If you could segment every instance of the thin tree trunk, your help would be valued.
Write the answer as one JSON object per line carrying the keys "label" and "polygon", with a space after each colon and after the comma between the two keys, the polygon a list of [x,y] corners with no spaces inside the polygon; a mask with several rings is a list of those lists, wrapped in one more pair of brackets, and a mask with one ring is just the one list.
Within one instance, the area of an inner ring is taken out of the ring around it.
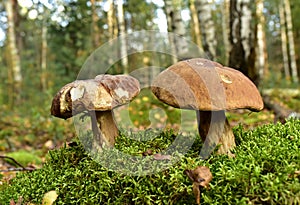
{"label": "thin tree trunk", "polygon": [[198,12],[199,23],[201,27],[202,39],[204,50],[206,53],[208,58],[212,59],[210,60],[215,60],[216,56],[216,50],[217,44],[215,31],[215,27],[212,15],[211,5],[210,5],[209,1],[205,0],[195,0],[195,5]]}
{"label": "thin tree trunk", "polygon": [[7,14],[8,27],[8,31],[7,35],[8,39],[8,44],[10,57],[9,61],[11,62],[9,64],[11,68],[13,81],[13,88],[14,92],[9,94],[14,94],[14,98],[19,99],[21,88],[22,79],[21,68],[21,63],[20,56],[16,40],[16,34],[15,21],[14,17],[15,15],[16,17],[15,12],[19,12],[17,10],[13,10],[13,8],[14,0],[9,0],[5,1],[5,6]]}
{"label": "thin tree trunk", "polygon": [[[108,31],[108,35],[109,43],[111,46],[113,38],[117,37],[116,36],[114,32],[115,31],[115,27],[114,20],[115,22],[114,13],[115,15],[114,8],[114,4],[113,0],[108,0],[109,10],[107,12],[107,19]],[[112,56],[114,55],[113,52],[115,51],[111,51],[111,52],[108,56],[108,61],[109,65],[113,65],[114,62],[113,61]]]}
{"label": "thin tree trunk", "polygon": [[107,13],[107,20],[108,28],[109,36],[109,40],[111,40],[115,37],[114,28],[114,5],[113,0],[108,0],[109,9]]}
{"label": "thin tree trunk", "polygon": [[203,49],[203,47],[201,39],[201,33],[199,21],[197,11],[195,5],[195,0],[190,0],[189,4],[190,6],[191,15],[192,19],[192,29],[193,39],[200,48],[202,51]]}
{"label": "thin tree trunk", "polygon": [[227,65],[229,60],[229,54],[231,49],[230,46],[231,46],[229,41],[230,25],[230,0],[224,0],[223,5],[224,5],[222,11],[222,21],[223,39],[224,46],[225,58],[225,63],[223,64]]}
{"label": "thin tree trunk", "polygon": [[285,77],[285,79],[289,81],[291,76],[290,75],[289,67],[288,56],[287,41],[286,28],[286,24],[284,11],[283,4],[280,4],[279,7],[280,21],[281,39],[281,43],[283,59],[283,65]]}
{"label": "thin tree trunk", "polygon": [[169,0],[165,0],[165,10],[167,18],[168,30],[169,32],[173,32],[175,34],[170,34],[169,38],[171,42],[170,44],[173,54],[173,62],[175,61],[176,63],[177,59],[177,58],[182,59],[183,59],[189,56],[187,56],[188,51],[188,47],[187,43],[185,39],[186,31],[181,15],[181,10],[180,1]]}
{"label": "thin tree trunk", "polygon": [[48,48],[47,41],[47,28],[46,21],[44,20],[42,28],[42,40],[41,57],[41,80],[42,90],[45,91],[47,90],[47,75],[46,77],[47,69],[47,46]]}
{"label": "thin tree trunk", "polygon": [[98,47],[100,44],[100,31],[98,25],[99,18],[97,14],[96,4],[97,0],[91,0],[92,19],[92,44],[94,49],[98,48]]}
{"label": "thin tree trunk", "polygon": [[257,8],[256,12],[256,16],[258,20],[257,27],[257,64],[259,76],[260,81],[261,80],[263,80],[264,76],[268,75],[267,74],[267,58],[266,45],[265,30],[264,32],[265,24],[265,19],[263,13],[264,5],[264,1],[262,0],[257,0],[256,3],[257,6],[255,7]]}
{"label": "thin tree trunk", "polygon": [[293,33],[293,26],[292,21],[290,4],[289,0],[284,0],[284,3],[286,15],[287,30],[288,40],[289,50],[291,69],[292,79],[294,83],[298,83],[299,82],[298,77],[296,60],[295,53],[295,47]]}
{"label": "thin tree trunk", "polygon": [[252,2],[249,0],[230,0],[230,37],[231,49],[230,53],[229,66],[235,68],[239,70],[247,76],[257,85],[258,83],[258,76],[257,71],[255,68],[255,50],[256,32],[256,28],[252,28],[251,24],[253,15],[250,7]]}
{"label": "thin tree trunk", "polygon": [[120,49],[121,59],[122,64],[124,73],[127,74],[128,72],[128,62],[127,49],[126,34],[125,23],[123,7],[123,1],[121,0],[117,0],[117,7],[118,15],[117,13],[119,28],[119,35],[121,47]]}

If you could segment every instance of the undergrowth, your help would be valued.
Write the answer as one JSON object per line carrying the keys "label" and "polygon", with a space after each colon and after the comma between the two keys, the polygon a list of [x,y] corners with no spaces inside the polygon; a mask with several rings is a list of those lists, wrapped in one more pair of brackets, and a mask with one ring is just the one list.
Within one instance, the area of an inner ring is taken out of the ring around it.
{"label": "undergrowth", "polygon": [[[113,152],[107,152],[95,160],[83,148],[81,141],[76,140],[72,143],[60,149],[50,151],[43,168],[32,172],[20,173],[7,184],[3,185],[0,189],[0,204],[8,204],[11,199],[17,200],[21,195],[25,202],[40,204],[45,193],[51,190],[56,190],[58,197],[54,204],[194,204],[195,200],[192,191],[192,184],[184,174],[184,169],[191,169],[201,165],[209,166],[214,176],[209,188],[201,190],[201,204],[300,204],[300,121],[291,120],[284,124],[272,124],[259,127],[253,130],[245,131],[241,125],[234,129],[237,145],[233,151],[236,157],[232,158],[222,155],[212,155],[209,159],[201,160],[199,156],[201,145],[199,137],[185,136],[168,131],[162,133],[152,130],[138,134],[122,133],[117,140],[116,146]],[[142,158],[142,153],[149,149],[154,152],[172,156],[176,161],[155,161],[150,156]],[[179,150],[189,148],[190,142],[194,142],[190,149],[186,153]],[[143,169],[153,172],[143,175]],[[121,158],[126,154],[133,156],[125,159]]]}

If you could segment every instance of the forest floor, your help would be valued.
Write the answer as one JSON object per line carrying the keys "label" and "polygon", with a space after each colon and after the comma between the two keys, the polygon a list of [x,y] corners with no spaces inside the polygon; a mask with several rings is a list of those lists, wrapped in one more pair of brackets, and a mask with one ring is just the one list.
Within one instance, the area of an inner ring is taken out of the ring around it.
{"label": "forest floor", "polygon": [[[34,168],[38,168],[42,166],[45,160],[45,156],[49,150],[56,149],[64,146],[70,142],[76,137],[76,133],[72,119],[64,120],[58,119],[51,116],[47,113],[43,114],[35,110],[30,116],[25,118],[21,115],[11,115],[11,111],[3,115],[0,124],[0,156],[10,156],[20,163],[25,167]],[[181,132],[183,131],[196,133],[197,129],[196,116],[194,111],[182,111],[159,104],[154,98],[145,94],[137,98],[129,105],[116,109],[115,116],[116,122],[124,129],[131,129],[136,131],[140,131],[152,128],[162,128],[173,129]],[[245,130],[254,128],[260,125],[274,123],[275,118],[272,111],[265,109],[260,112],[251,112],[247,110],[241,110],[229,111],[226,114],[232,127],[242,125]],[[300,112],[300,94],[298,93],[292,95],[287,92],[276,92],[271,93],[272,99],[289,109]],[[16,171],[10,171],[16,169],[16,164],[8,159],[4,160],[0,158],[0,177],[2,174],[2,182],[10,180],[15,175]]]}

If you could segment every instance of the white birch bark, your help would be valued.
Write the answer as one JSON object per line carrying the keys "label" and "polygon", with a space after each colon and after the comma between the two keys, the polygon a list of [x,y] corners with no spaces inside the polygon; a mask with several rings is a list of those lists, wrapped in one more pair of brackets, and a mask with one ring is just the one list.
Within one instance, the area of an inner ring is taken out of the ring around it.
{"label": "white birch bark", "polygon": [[295,53],[295,47],[293,33],[293,26],[292,21],[290,4],[289,0],[284,0],[284,6],[286,14],[287,33],[288,37],[289,52],[290,58],[291,68],[292,80],[294,83],[298,83],[299,82],[298,77],[296,60]]}
{"label": "white birch bark", "polygon": [[121,46],[120,51],[121,56],[121,60],[123,68],[125,74],[128,74],[128,62],[127,49],[126,34],[125,21],[123,7],[123,0],[117,0],[117,15],[119,27],[119,37]]}
{"label": "white birch bark", "polygon": [[264,28],[265,26],[265,18],[263,14],[264,6],[264,1],[262,0],[257,0],[256,3],[256,16],[258,20],[257,27],[257,64],[259,77],[261,80],[263,79],[267,69],[266,64],[267,66],[267,58],[266,60],[267,55],[266,48],[266,44],[265,39],[266,41]]}
{"label": "white birch bark", "polygon": [[259,84],[257,71],[255,68],[256,55],[255,54],[255,45],[256,35],[255,30],[251,24],[254,16],[251,9],[252,1],[250,0],[230,0],[230,42],[231,46],[229,62],[229,66],[238,69],[251,79],[254,83]]}
{"label": "white birch bark", "polygon": [[173,61],[177,62],[176,57],[177,56],[180,59],[187,57],[188,49],[188,45],[186,40],[185,39],[186,31],[181,15],[181,7],[180,5],[181,1],[173,0],[165,0],[165,10],[167,18],[168,30],[168,31],[173,33],[176,35],[170,35],[169,39],[171,40],[170,44],[172,52],[173,53],[174,51],[175,55],[177,55],[173,57]]}
{"label": "white birch bark", "polygon": [[8,34],[7,32],[9,50],[10,52],[10,59],[11,67],[13,75],[14,85],[15,83],[17,87],[21,84],[22,80],[21,67],[21,62],[19,52],[16,41],[15,21],[14,18],[13,4],[12,0],[8,0],[6,1],[5,2],[5,6],[7,14],[8,28]]}
{"label": "white birch bark", "polygon": [[200,28],[202,35],[202,41],[204,49],[207,55],[211,60],[215,60],[216,56],[216,49],[217,43],[216,38],[215,27],[214,22],[212,16],[212,11],[211,6],[208,0],[195,0],[195,5],[198,12],[198,16],[201,28]]}
{"label": "white birch bark", "polygon": [[281,46],[282,50],[283,64],[284,72],[286,80],[290,80],[290,74],[288,58],[287,38],[286,31],[286,24],[284,10],[283,4],[280,4],[279,7],[280,22],[281,38]]}
{"label": "white birch bark", "polygon": [[245,53],[245,57],[246,59],[249,58],[250,54],[251,46],[251,39],[249,35],[250,33],[251,35],[251,15],[252,15],[250,7],[251,1],[252,0],[242,0],[244,1],[239,1],[238,5],[240,6],[241,14],[242,12],[241,23],[242,28],[241,31],[241,37],[243,46]]}

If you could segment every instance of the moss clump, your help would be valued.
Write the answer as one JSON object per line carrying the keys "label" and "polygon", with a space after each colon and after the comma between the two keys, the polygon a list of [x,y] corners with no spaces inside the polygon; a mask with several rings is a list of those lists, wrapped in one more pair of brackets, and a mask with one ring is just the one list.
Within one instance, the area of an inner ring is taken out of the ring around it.
{"label": "moss clump", "polygon": [[[49,152],[48,160],[42,169],[32,172],[18,174],[10,183],[0,187],[0,200],[1,204],[7,204],[12,198],[16,200],[19,196],[23,196],[25,202],[40,203],[45,193],[51,190],[56,190],[58,197],[54,204],[194,204],[194,200],[191,183],[183,173],[185,169],[203,165],[209,166],[214,177],[209,190],[202,190],[201,197],[201,204],[300,204],[300,177],[296,170],[300,170],[300,121],[290,120],[285,125],[279,124],[262,126],[250,131],[244,131],[242,126],[234,129],[238,146],[234,151],[236,156],[235,158],[213,155],[205,161],[199,159],[199,152],[202,147],[198,137],[189,151],[183,157],[183,153],[165,153],[174,156],[180,156],[181,160],[159,172],[150,175],[140,176],[117,172],[109,169],[96,162],[87,154],[79,142],[72,146],[66,146],[60,149]],[[139,135],[122,134],[117,140],[116,149],[125,153],[138,156],[144,151],[150,148],[155,152],[163,152],[167,147],[188,146],[183,139],[194,140],[193,136],[185,138],[170,132],[158,133],[154,131],[148,131],[147,136],[153,136],[152,140],[142,141],[146,132]],[[145,164],[142,159],[140,165],[144,166],[148,162],[145,157]],[[179,139],[178,143],[173,143]],[[137,174],[140,169],[136,169]]]}

